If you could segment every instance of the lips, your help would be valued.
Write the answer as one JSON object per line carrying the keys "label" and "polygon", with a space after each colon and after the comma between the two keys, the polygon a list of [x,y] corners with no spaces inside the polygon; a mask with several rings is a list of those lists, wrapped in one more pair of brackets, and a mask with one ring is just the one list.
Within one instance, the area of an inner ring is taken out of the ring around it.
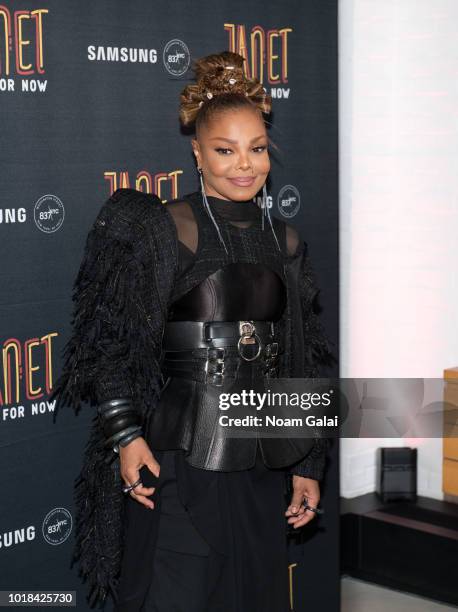
{"label": "lips", "polygon": [[254,183],[255,179],[255,177],[248,177],[244,178],[231,178],[227,179],[229,180],[234,184],[238,186],[242,186],[245,187],[250,186]]}

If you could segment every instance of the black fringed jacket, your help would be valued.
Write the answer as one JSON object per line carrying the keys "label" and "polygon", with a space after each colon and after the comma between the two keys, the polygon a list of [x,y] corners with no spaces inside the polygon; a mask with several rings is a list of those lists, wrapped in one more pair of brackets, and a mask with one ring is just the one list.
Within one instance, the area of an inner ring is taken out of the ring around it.
{"label": "black fringed jacket", "polygon": [[[73,289],[74,310],[71,336],[65,347],[63,369],[51,397],[56,400],[54,419],[62,406],[71,406],[77,414],[85,401],[94,406],[110,398],[130,396],[143,417],[145,426],[158,401],[163,381],[161,370],[162,337],[178,264],[178,243],[173,219],[159,198],[130,189],[118,189],[103,205],[88,235],[83,258]],[[103,606],[109,593],[115,595],[119,576],[123,531],[123,497],[118,456],[103,446],[104,438],[95,410],[81,472],[76,480],[75,493],[76,517],[75,527],[76,541],[72,562],[79,561],[79,574],[90,583],[89,602],[91,606],[98,602]],[[319,320],[313,309],[313,300],[317,293],[305,242],[288,266],[287,307],[280,323],[285,351],[280,377],[318,377],[320,364],[331,364],[334,360]],[[326,439],[311,441],[311,450],[303,460],[290,468],[289,472],[321,480],[324,471]]]}

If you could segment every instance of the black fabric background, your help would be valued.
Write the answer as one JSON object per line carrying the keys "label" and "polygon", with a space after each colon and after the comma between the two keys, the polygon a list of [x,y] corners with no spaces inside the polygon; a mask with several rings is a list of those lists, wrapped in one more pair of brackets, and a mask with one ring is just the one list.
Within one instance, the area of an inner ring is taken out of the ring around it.
{"label": "black fabric background", "polygon": [[[0,259],[0,332],[5,364],[0,380],[0,452],[2,501],[0,505],[0,589],[78,590],[78,610],[85,611],[84,587],[68,564],[73,543],[70,522],[60,526],[62,543],[49,544],[43,536],[44,517],[56,507],[67,510],[56,517],[71,516],[73,480],[79,470],[82,451],[87,438],[90,413],[62,413],[55,425],[46,402],[60,369],[60,352],[70,331],[71,288],[81,260],[85,237],[101,205],[117,187],[127,186],[157,193],[164,201],[199,188],[188,135],[181,132],[178,120],[179,93],[192,76],[190,69],[175,77],[167,69],[162,56],[168,42],[177,39],[186,44],[190,59],[231,48],[227,23],[245,26],[251,64],[250,33],[254,27],[267,31],[289,28],[286,48],[273,38],[274,72],[279,74],[278,82],[270,83],[264,63],[263,86],[290,91],[288,99],[274,99],[270,137],[279,149],[273,153],[269,192],[273,199],[272,214],[281,216],[277,198],[288,184],[300,195],[300,208],[290,221],[296,225],[309,246],[321,290],[322,320],[331,339],[338,344],[338,235],[337,0],[221,2],[183,0],[70,2],[28,0],[4,3],[0,23],[0,167]],[[326,514],[310,524],[302,543],[289,545],[295,610],[339,610],[338,559],[338,453],[334,443],[321,495]],[[89,45],[157,49],[157,63],[89,60]],[[59,198],[55,219],[64,221],[56,231],[42,231],[35,204],[46,195],[41,214]],[[43,92],[22,91],[22,83],[36,81],[46,85]],[[23,406],[24,417],[11,419],[15,407]],[[31,415],[32,407],[41,403],[45,414]],[[23,12],[21,37],[14,13]],[[35,10],[41,10],[41,33],[33,16]],[[24,220],[11,221],[9,214],[23,214]],[[59,525],[52,519],[46,525],[58,530]],[[22,49],[22,67],[15,49]],[[287,76],[281,73],[281,65],[287,66]]]}

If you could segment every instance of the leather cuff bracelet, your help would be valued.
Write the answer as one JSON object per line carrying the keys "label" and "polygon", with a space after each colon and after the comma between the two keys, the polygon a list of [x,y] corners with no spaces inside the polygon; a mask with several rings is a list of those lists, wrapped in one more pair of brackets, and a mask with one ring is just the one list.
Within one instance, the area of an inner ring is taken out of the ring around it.
{"label": "leather cuff bracelet", "polygon": [[112,447],[116,444],[120,443],[120,441],[128,435],[133,434],[131,433],[137,432],[142,436],[142,428],[134,425],[119,431],[105,441],[105,446]]}
{"label": "leather cuff bracelet", "polygon": [[113,446],[113,451],[117,453],[119,453],[119,448],[120,446],[124,447],[128,445],[130,442],[139,437],[143,435],[142,429],[138,431],[135,431],[127,435],[120,439],[118,443]]}
{"label": "leather cuff bracelet", "polygon": [[103,402],[98,405],[98,411],[101,416],[109,409],[118,407],[129,404],[128,405],[132,406],[132,397],[122,397],[120,398],[114,398]]}
{"label": "leather cuff bracelet", "polygon": [[122,405],[112,407],[107,409],[102,412],[99,411],[100,418],[104,421],[111,419],[113,417],[126,412],[135,411],[131,403],[127,403]]}
{"label": "leather cuff bracelet", "polygon": [[135,411],[132,410],[127,412],[123,413],[104,422],[102,426],[105,437],[108,438],[120,431],[130,426],[141,426],[142,422],[141,416]]}
{"label": "leather cuff bracelet", "polygon": [[112,448],[122,441],[127,445],[127,440],[131,441],[136,437],[142,435],[142,418],[139,412],[134,408],[130,397],[112,398],[98,405],[98,411],[105,439],[105,446]]}

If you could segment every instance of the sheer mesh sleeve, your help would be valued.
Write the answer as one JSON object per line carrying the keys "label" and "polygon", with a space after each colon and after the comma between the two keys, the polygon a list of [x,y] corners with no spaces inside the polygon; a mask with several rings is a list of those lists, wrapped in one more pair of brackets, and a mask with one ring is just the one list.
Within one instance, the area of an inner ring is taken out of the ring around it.
{"label": "sheer mesh sleeve", "polygon": [[166,204],[168,212],[170,213],[175,223],[178,240],[180,242],[195,255],[198,245],[198,226],[193,213],[191,206],[188,201],[178,200]]}
{"label": "sheer mesh sleeve", "polygon": [[179,275],[183,275],[186,271],[190,269],[194,263],[198,244],[198,231],[197,224],[194,218],[190,204],[185,201],[179,200],[170,202],[166,206],[174,221],[176,229],[178,242],[178,263]]}
{"label": "sheer mesh sleeve", "polygon": [[286,241],[287,255],[291,256],[295,255],[297,252],[300,244],[300,240],[299,235],[297,231],[292,225],[286,224]]}

